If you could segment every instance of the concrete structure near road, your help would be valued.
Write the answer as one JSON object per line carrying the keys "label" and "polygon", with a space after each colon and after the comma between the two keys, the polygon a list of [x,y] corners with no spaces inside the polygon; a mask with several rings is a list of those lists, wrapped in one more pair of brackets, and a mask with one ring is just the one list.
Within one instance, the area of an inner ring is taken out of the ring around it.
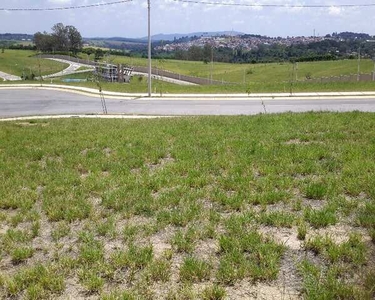
{"label": "concrete structure near road", "polygon": [[133,68],[121,65],[105,64],[98,64],[95,68],[95,74],[100,77],[106,81],[111,82],[124,82],[129,83],[133,69]]}

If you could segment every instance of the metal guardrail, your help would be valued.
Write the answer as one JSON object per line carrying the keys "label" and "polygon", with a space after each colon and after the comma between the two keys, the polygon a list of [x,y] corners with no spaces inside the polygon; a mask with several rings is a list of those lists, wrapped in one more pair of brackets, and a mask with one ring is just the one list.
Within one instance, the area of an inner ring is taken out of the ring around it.
{"label": "metal guardrail", "polygon": [[[188,82],[200,85],[215,85],[232,84],[236,83],[208,79],[206,78],[197,77],[180,74],[156,68],[152,68],[152,75],[160,76]],[[78,58],[64,55],[48,55],[44,54],[39,57],[44,58],[50,58],[63,59],[69,61],[92,66],[98,66],[102,64],[97,62],[92,61]],[[136,72],[147,73],[148,71],[147,67],[133,66],[133,70]]]}

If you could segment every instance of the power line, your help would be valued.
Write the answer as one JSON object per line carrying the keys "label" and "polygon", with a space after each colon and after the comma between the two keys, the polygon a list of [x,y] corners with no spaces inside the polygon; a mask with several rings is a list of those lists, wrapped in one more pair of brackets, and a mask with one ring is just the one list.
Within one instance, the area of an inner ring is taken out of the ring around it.
{"label": "power line", "polygon": [[236,3],[222,2],[208,1],[186,0],[172,0],[176,2],[188,3],[208,5],[230,6],[251,7],[258,7],[281,8],[329,8],[333,7],[344,8],[350,8],[371,7],[375,7],[375,3],[363,4],[343,4],[321,5],[308,5],[310,4],[305,5],[295,4],[297,5],[291,4],[267,4],[245,3]]}
{"label": "power line", "polygon": [[132,0],[122,0],[118,1],[110,2],[93,4],[74,6],[61,7],[41,8],[0,8],[0,11],[49,11],[66,10],[81,9],[88,8],[92,8],[112,5],[125,3],[134,1]]}

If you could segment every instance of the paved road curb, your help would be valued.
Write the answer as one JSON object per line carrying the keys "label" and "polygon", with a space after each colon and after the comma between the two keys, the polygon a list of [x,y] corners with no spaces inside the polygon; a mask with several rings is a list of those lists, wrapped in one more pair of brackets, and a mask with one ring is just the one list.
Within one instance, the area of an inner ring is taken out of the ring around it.
{"label": "paved road curb", "polygon": [[[155,93],[150,97],[166,100],[219,100],[221,99],[226,100],[230,99],[243,100],[249,100],[254,99],[258,100],[287,99],[299,98],[318,99],[321,97],[329,97],[341,99],[348,97],[375,97],[375,91],[365,92],[322,92],[300,93],[268,93],[238,94],[163,94]],[[100,97],[100,93],[96,89],[74,86],[50,84],[0,84],[0,89],[38,89],[63,91],[81,94],[96,97]],[[136,99],[149,98],[147,93],[121,93],[117,92],[103,91],[103,95],[108,98],[121,99],[127,100]]]}
{"label": "paved road curb", "polygon": [[70,114],[68,115],[58,115],[36,116],[13,117],[7,118],[0,118],[0,122],[13,121],[35,120],[52,119],[61,119],[76,118],[97,119],[97,118],[102,119],[147,119],[170,118],[174,118],[179,116],[147,115],[113,115],[91,114],[86,114],[88,115],[80,114]]}

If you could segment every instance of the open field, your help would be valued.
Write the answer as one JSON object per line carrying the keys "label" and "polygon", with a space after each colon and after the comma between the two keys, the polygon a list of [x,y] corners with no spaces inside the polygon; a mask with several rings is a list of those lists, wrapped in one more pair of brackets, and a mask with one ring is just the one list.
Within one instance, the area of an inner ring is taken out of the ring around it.
{"label": "open field", "polygon": [[[284,63],[257,64],[242,64],[214,63],[213,72],[213,79],[239,83],[264,83],[290,81],[293,77],[293,67],[291,63],[286,62]],[[341,60],[337,61],[307,62],[298,63],[297,79],[304,80],[307,74],[313,78],[355,74],[357,73],[357,60]],[[208,78],[210,77],[211,64],[205,64],[201,62],[187,61],[169,60],[153,60],[153,66],[159,68],[186,75]],[[110,56],[114,63],[124,63],[139,66],[147,66],[147,59],[135,58],[116,56]],[[360,65],[361,73],[371,73],[374,68],[374,63],[369,59],[362,59]]]}
{"label": "open field", "polygon": [[374,113],[323,113],[261,115],[250,117],[203,117],[145,120],[84,120],[78,119],[6,122],[0,124],[0,250],[0,298],[25,299],[176,299],[373,299],[375,288],[375,166]]}
{"label": "open field", "polygon": [[[152,92],[164,94],[169,93],[248,93],[271,92],[316,92],[353,91],[371,91],[375,89],[375,82],[345,82],[323,83],[298,82],[292,84],[292,67],[291,63],[257,64],[253,65],[247,64],[236,64],[214,63],[213,78],[230,82],[238,82],[233,84],[206,86],[182,86],[155,80],[153,84]],[[343,60],[339,61],[300,63],[298,65],[297,77],[303,80],[308,72],[313,77],[341,75],[357,72],[357,60]],[[28,57],[33,51],[7,50],[4,54],[0,54],[0,71],[16,75],[21,75],[23,70],[30,72],[30,68],[38,76],[38,59],[34,57]],[[183,74],[207,78],[210,71],[210,65],[199,62],[168,60],[154,60],[153,66]],[[108,91],[129,92],[147,92],[147,79],[135,76],[130,84],[103,83],[103,88]],[[60,71],[68,65],[48,60],[42,59],[41,64],[42,74],[50,74]],[[114,63],[127,63],[133,65],[144,66],[148,63],[146,59],[110,56],[109,60]],[[361,73],[371,73],[374,63],[370,60],[361,60]],[[88,74],[67,75],[65,78],[86,78]],[[72,85],[95,87],[95,83],[72,83]],[[53,83],[59,83],[59,79],[53,79]]]}
{"label": "open field", "polygon": [[[293,93],[302,92],[341,92],[364,91],[375,91],[375,82],[348,82],[326,83],[310,83],[302,82],[291,85],[287,83],[256,83],[233,85],[182,86],[157,80],[152,80],[152,92],[163,95],[177,93],[210,93],[214,94],[227,93],[266,93],[270,92],[281,93],[293,91]],[[147,93],[147,78],[138,76],[134,76],[130,84],[113,83],[103,82],[101,83],[103,90],[107,91],[137,93]],[[92,88],[97,88],[97,84],[93,82],[67,83],[61,81],[61,78],[46,79],[44,83],[50,83],[76,86],[80,86]],[[80,73],[82,74],[67,75],[62,78],[69,78],[85,79],[91,77],[86,73]],[[0,82],[7,84],[18,84],[21,82]],[[23,83],[37,83],[34,81],[23,81]]]}
{"label": "open field", "polygon": [[44,59],[38,59],[37,57],[33,57],[33,55],[38,54],[34,51],[24,50],[12,50],[6,49],[4,53],[0,53],[0,71],[10,74],[14,75],[21,76],[24,71],[28,75],[34,72],[35,76],[39,76],[39,62],[40,64],[41,75],[44,75],[56,73],[68,67],[68,65],[63,63],[58,62]]}

